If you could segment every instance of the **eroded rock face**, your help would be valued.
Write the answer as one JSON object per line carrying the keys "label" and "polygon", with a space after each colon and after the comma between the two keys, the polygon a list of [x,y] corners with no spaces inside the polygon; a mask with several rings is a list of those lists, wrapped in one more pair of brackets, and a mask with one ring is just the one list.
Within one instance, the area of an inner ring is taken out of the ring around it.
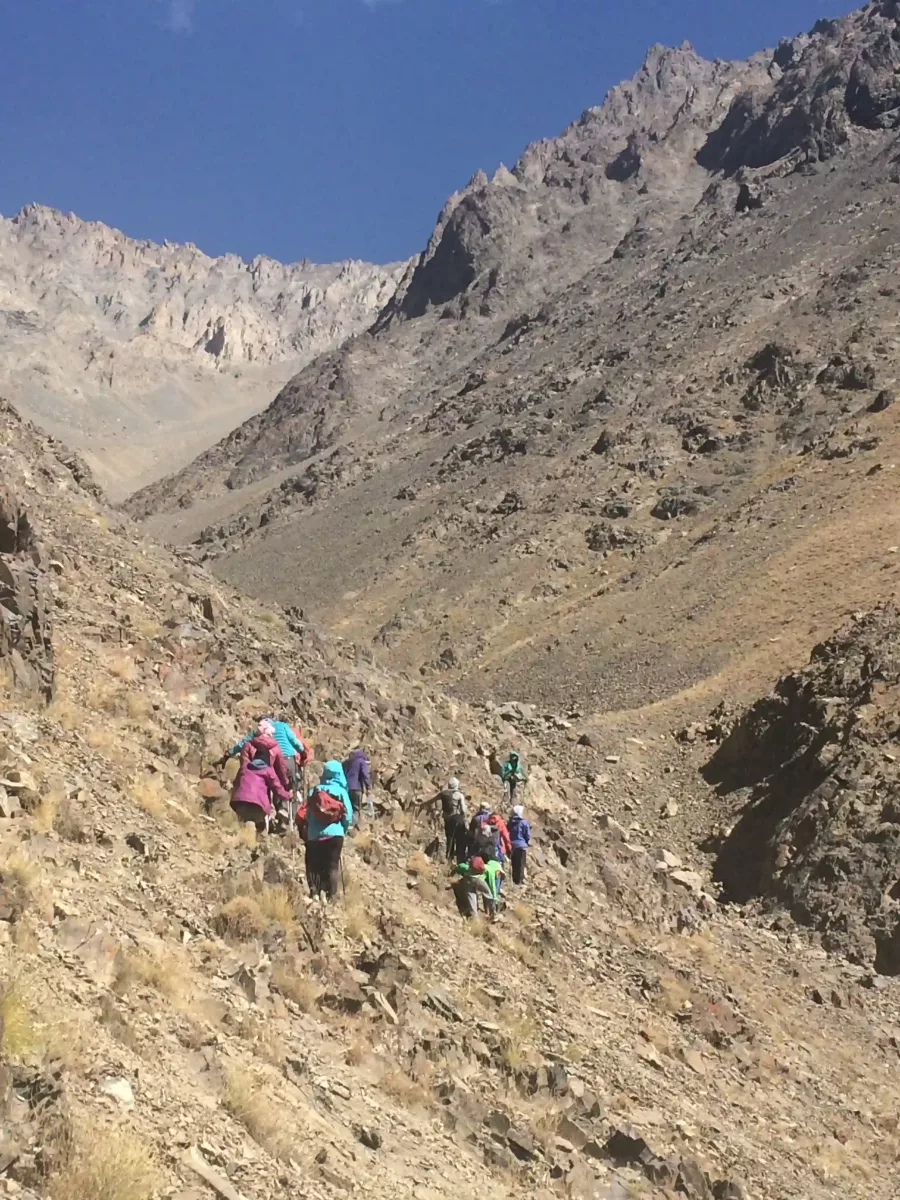
{"label": "eroded rock face", "polygon": [[51,633],[52,626],[45,586],[46,557],[37,541],[28,511],[6,479],[0,479],[0,683],[13,690],[38,694],[49,700],[52,694],[54,672]]}
{"label": "eroded rock face", "polygon": [[757,896],[786,904],[795,918],[821,931],[826,947],[887,974],[900,974],[900,749],[900,612],[892,602],[859,616],[831,639],[814,648],[808,667],[782,678],[771,695],[751,706],[710,761],[706,773],[726,791],[748,788],[750,800],[718,858],[718,876],[733,899],[744,900]]}
{"label": "eroded rock face", "polygon": [[780,44],[774,61],[779,70],[771,87],[745,90],[735,99],[724,122],[711,133],[697,160],[705,168],[732,173],[746,167],[763,168],[791,155],[814,162],[830,159],[849,141],[854,127],[877,130],[894,129],[900,125],[900,91],[896,74],[900,58],[896,3],[876,3],[839,21],[820,22],[811,34]]}
{"label": "eroded rock face", "polygon": [[[136,240],[106,225],[31,204],[11,218],[0,218],[0,388],[28,415],[68,442],[96,456],[92,464],[105,486],[125,490],[146,472],[153,478],[168,466],[180,432],[202,419],[214,438],[265,405],[278,385],[306,363],[365,329],[392,295],[405,264],[378,266],[358,261],[284,264],[260,255],[248,263],[233,254],[213,259],[194,246]],[[206,434],[194,452],[206,447]]]}

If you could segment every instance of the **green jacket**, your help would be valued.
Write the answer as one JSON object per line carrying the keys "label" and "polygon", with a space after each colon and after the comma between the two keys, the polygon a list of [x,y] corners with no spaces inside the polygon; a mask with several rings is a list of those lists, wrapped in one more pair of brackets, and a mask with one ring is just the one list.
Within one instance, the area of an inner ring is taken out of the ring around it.
{"label": "green jacket", "polygon": [[485,864],[485,869],[484,876],[490,889],[493,899],[498,900],[500,892],[500,885],[504,876],[502,865],[498,861],[492,860]]}

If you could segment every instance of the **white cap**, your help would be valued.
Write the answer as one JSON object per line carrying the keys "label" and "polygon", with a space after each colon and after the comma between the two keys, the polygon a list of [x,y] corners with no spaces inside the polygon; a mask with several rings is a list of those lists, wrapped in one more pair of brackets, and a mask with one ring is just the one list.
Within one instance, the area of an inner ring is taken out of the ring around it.
{"label": "white cap", "polygon": [[513,809],[513,813],[517,816],[521,818],[524,813],[524,806],[520,805],[516,805]]}
{"label": "white cap", "polygon": [[451,791],[459,791],[460,787],[460,781],[456,778],[450,778],[448,786]]}

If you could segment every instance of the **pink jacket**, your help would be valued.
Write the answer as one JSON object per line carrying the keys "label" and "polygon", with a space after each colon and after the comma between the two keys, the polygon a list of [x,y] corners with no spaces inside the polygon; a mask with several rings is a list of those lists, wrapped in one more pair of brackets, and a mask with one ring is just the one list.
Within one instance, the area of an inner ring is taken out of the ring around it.
{"label": "pink jacket", "polygon": [[246,743],[241,752],[241,760],[242,768],[247,766],[260,750],[264,751],[283,788],[289,787],[290,779],[286,762],[283,754],[274,738],[266,735],[257,735]]}
{"label": "pink jacket", "polygon": [[273,794],[285,802],[291,800],[291,794],[282,784],[273,767],[266,765],[256,766],[252,762],[242,765],[235,780],[232,795],[232,801],[256,805],[267,815],[272,815],[273,807],[271,798]]}

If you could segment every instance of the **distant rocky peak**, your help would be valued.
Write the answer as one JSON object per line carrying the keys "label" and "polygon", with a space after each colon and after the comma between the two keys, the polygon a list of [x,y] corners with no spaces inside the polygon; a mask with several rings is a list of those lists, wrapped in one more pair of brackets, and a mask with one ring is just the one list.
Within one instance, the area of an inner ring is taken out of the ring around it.
{"label": "distant rocky peak", "polygon": [[745,89],[735,98],[725,118],[698,154],[698,162],[706,169],[732,175],[743,168],[758,169],[780,164],[813,163],[830,159],[852,140],[858,130],[888,131],[900,128],[900,3],[896,0],[878,0],[841,18],[817,22],[810,34],[781,42],[772,56],[773,74],[767,86]]}

